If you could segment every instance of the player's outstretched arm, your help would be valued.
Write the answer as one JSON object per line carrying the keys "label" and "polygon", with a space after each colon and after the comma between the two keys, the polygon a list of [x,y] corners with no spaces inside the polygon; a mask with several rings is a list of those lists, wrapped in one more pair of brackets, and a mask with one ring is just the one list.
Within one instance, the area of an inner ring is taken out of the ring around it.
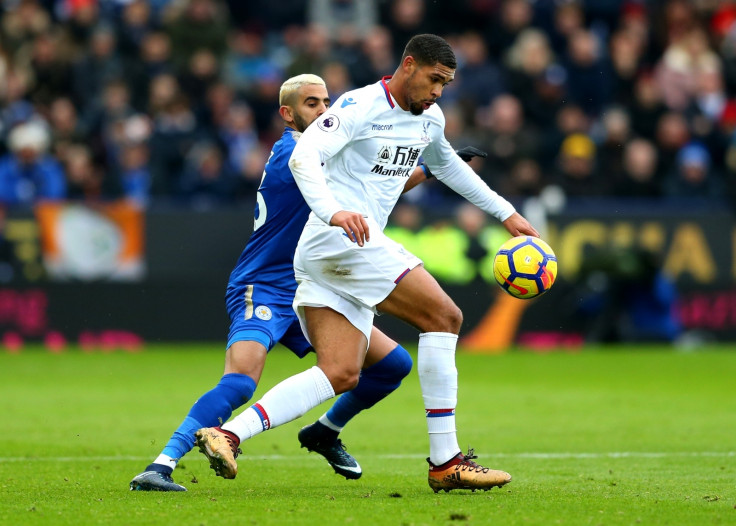
{"label": "player's outstretched arm", "polygon": [[[425,163],[421,163],[414,171],[406,183],[402,193],[405,193],[415,187],[419,184],[433,177],[433,175]],[[467,146],[456,151],[457,154],[463,161],[468,162],[475,157],[487,158],[487,152],[471,146]]]}
{"label": "player's outstretched arm", "polygon": [[518,212],[514,212],[511,216],[506,219],[502,223],[507,230],[512,236],[529,235],[536,237],[540,237],[538,231],[522,216]]}

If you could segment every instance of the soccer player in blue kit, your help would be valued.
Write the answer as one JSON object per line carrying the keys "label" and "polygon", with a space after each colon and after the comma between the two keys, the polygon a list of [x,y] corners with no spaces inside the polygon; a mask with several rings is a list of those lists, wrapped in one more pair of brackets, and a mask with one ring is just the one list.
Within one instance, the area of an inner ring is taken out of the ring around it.
{"label": "soccer player in blue kit", "polygon": [[[279,112],[286,126],[282,136],[275,144],[265,168],[258,192],[253,233],[231,274],[226,293],[226,303],[231,322],[225,356],[224,374],[217,385],[198,399],[157,458],[130,482],[130,489],[144,491],[186,491],[185,487],[174,482],[171,475],[178,462],[194,446],[196,429],[224,425],[235,409],[245,404],[253,395],[265,364],[267,353],[279,342],[301,358],[313,350],[303,335],[292,305],[297,285],[294,276],[293,259],[297,243],[310,212],[293,178],[288,162],[301,132],[327,110],[330,103],[324,81],[318,76],[306,74],[287,79],[281,87]],[[374,327],[359,383],[354,389],[340,397],[330,410],[316,422],[302,429],[298,438],[303,447],[323,455],[335,471],[348,479],[358,479],[362,473],[359,464],[346,452],[338,435],[347,422],[360,411],[371,407],[398,387],[412,367],[412,360],[407,350]],[[418,167],[406,183],[407,190],[431,175]],[[464,159],[483,154],[470,148]],[[291,399],[290,404],[299,405],[303,401]]]}

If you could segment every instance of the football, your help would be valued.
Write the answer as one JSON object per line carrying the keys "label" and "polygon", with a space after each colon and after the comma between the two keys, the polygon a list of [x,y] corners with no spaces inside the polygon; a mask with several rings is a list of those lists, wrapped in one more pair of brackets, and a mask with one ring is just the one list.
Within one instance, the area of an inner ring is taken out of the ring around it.
{"label": "football", "polygon": [[557,276],[557,258],[548,244],[541,239],[530,236],[519,236],[510,239],[503,243],[496,254],[493,264],[494,277],[501,288],[514,297],[522,299],[529,299],[537,297],[551,288]]}

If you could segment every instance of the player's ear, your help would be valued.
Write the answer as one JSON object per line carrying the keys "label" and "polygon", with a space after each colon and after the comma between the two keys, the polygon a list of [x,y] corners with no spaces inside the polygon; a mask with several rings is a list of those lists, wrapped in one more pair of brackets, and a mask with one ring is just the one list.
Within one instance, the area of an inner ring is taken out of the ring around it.
{"label": "player's ear", "polygon": [[291,107],[283,105],[284,106],[280,106],[279,111],[281,118],[285,121],[290,123],[294,121],[293,116],[293,111]]}
{"label": "player's ear", "polygon": [[416,66],[416,62],[414,58],[410,55],[409,55],[405,57],[404,58],[402,62],[402,67],[406,72],[407,73],[411,73]]}

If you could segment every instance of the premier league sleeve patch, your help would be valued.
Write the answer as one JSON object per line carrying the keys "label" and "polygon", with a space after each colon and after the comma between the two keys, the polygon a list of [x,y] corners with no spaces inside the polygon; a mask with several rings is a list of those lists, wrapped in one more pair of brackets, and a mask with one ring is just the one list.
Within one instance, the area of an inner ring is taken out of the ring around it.
{"label": "premier league sleeve patch", "polygon": [[325,132],[333,132],[337,130],[340,126],[340,122],[339,118],[335,115],[329,115],[320,119],[317,123],[318,128]]}

